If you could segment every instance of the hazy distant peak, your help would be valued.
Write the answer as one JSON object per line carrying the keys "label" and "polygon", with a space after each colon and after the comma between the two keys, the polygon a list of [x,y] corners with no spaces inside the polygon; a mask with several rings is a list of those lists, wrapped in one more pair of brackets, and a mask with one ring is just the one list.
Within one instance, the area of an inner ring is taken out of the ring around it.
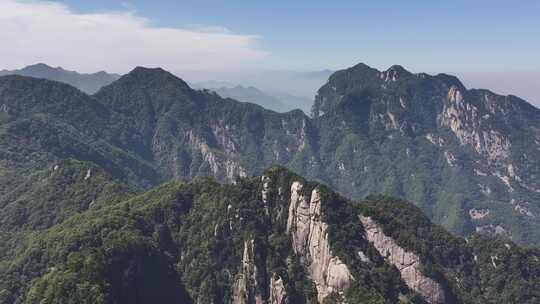
{"label": "hazy distant peak", "polygon": [[54,68],[44,63],[38,63],[36,64],[30,65],[23,68],[22,70],[64,70],[60,67],[58,67]]}
{"label": "hazy distant peak", "polygon": [[57,81],[69,84],[89,94],[92,94],[96,92],[102,87],[120,78],[120,75],[116,74],[112,74],[102,71],[90,74],[79,73],[75,71],[66,70],[61,67],[51,67],[50,65],[43,63],[36,63],[17,70],[4,70],[0,71],[0,76],[7,75],[20,75]]}

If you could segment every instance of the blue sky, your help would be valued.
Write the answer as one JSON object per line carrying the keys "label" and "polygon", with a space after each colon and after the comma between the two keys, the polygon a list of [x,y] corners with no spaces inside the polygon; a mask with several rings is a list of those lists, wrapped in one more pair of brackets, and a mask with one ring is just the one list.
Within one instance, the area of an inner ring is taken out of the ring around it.
{"label": "blue sky", "polygon": [[161,67],[191,81],[212,80],[227,81],[275,90],[290,85],[290,92],[311,96],[326,78],[303,86],[274,71],[310,71],[326,69],[337,70],[362,62],[382,70],[398,63],[413,72],[448,73],[459,76],[468,87],[488,88],[502,94],[516,94],[540,106],[540,34],[540,1],[464,0],[440,1],[435,0],[367,1],[274,0],[270,1],[250,0],[117,1],[113,0],[0,0],[0,38],[4,47],[0,48],[0,69],[13,69],[40,62],[82,72],[109,71],[123,74],[138,66]]}
{"label": "blue sky", "polygon": [[155,26],[182,27],[197,25],[206,25],[226,28],[235,33],[260,36],[256,43],[269,54],[262,62],[256,62],[257,67],[301,69],[342,68],[360,61],[382,68],[398,63],[420,71],[461,71],[482,72],[510,70],[540,70],[540,1],[461,0],[453,1],[336,1],[301,0],[297,1],[212,1],[208,0],[178,1],[62,1],[78,13],[135,10],[137,14],[148,18]]}

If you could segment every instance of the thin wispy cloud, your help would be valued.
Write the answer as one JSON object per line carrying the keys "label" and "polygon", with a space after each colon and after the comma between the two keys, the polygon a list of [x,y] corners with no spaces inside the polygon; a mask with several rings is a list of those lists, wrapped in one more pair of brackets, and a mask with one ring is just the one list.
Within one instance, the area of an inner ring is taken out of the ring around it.
{"label": "thin wispy cloud", "polygon": [[0,51],[0,68],[12,69],[38,62],[44,62],[81,71],[93,71],[105,68],[115,72],[125,72],[137,65],[163,67],[170,70],[197,69],[217,70],[240,66],[263,59],[268,54],[257,46],[259,37],[251,35],[236,34],[223,27],[206,25],[190,25],[183,28],[158,27],[152,25],[151,21],[139,15],[132,9],[122,12],[88,13],[77,13],[59,2],[0,0],[0,40],[2,44]]}

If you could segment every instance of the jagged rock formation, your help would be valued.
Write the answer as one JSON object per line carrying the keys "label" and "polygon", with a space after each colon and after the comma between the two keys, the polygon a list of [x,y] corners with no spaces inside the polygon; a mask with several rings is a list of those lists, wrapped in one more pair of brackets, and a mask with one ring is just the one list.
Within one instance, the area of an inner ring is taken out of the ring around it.
{"label": "jagged rock formation", "polygon": [[[444,105],[440,124],[449,127],[455,135],[461,145],[468,145],[476,150],[476,152],[487,160],[488,165],[496,164],[504,161],[509,158],[511,145],[509,140],[499,132],[494,130],[480,130],[483,125],[482,121],[490,118],[494,113],[484,114],[484,116],[480,117],[479,109],[474,105],[464,100],[464,95],[458,87],[453,86],[449,89],[447,101]],[[486,94],[485,101],[492,102]],[[495,111],[492,108],[490,112]]]}
{"label": "jagged rock formation", "polygon": [[285,286],[283,285],[283,281],[280,277],[272,276],[270,286],[270,291],[269,304],[285,304],[286,293],[285,292]]}
{"label": "jagged rock formation", "polygon": [[392,238],[385,235],[383,231],[374,220],[369,217],[361,216],[359,218],[365,230],[367,240],[373,244],[378,251],[387,261],[398,269],[403,279],[409,288],[417,292],[423,296],[429,304],[442,304],[446,303],[443,289],[437,282],[423,274],[421,270],[422,268],[420,257],[413,253],[407,251],[398,245]]}
{"label": "jagged rock formation", "polygon": [[[259,287],[257,280],[257,268],[254,259],[254,244],[253,240],[246,240],[244,243],[244,248],[242,262],[242,268],[241,273],[238,274],[233,286],[232,297],[232,304],[247,304],[249,303],[262,304],[263,302],[261,295],[256,293]],[[273,287],[274,282],[272,284]]]}
{"label": "jagged rock formation", "polygon": [[321,220],[321,201],[318,189],[313,189],[310,200],[302,194],[303,186],[301,183],[296,181],[291,185],[291,197],[287,227],[287,231],[291,234],[292,240],[292,245],[295,253],[303,257],[308,269],[309,278],[314,282],[317,289],[319,302],[322,302],[329,294],[334,292],[341,293],[349,287],[352,280],[354,280],[347,266],[336,256],[331,252],[327,231],[328,225]]}

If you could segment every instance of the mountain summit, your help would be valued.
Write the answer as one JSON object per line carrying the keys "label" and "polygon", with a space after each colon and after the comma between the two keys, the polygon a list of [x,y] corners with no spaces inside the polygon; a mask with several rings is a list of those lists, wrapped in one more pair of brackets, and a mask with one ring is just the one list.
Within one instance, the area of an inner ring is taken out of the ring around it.
{"label": "mountain summit", "polygon": [[[323,182],[345,196],[358,199],[377,192],[413,201],[435,222],[462,236],[477,232],[504,235],[519,243],[540,244],[540,110],[515,96],[500,96],[486,90],[467,90],[457,78],[444,74],[434,75],[410,73],[398,65],[382,72],[359,63],[351,68],[336,72],[319,91],[313,107],[314,117],[310,118],[299,111],[276,113],[256,105],[223,98],[212,92],[192,90],[184,81],[161,69],[138,68],[91,96],[76,92],[71,87],[48,81],[21,77],[0,78],[0,121],[5,132],[1,133],[4,178],[9,179],[11,172],[20,172],[20,168],[36,170],[66,157],[95,162],[115,176],[143,189],[169,179],[188,180],[202,176],[212,176],[221,181],[233,182],[237,176],[260,174],[273,163],[283,165],[310,178]],[[47,101],[29,112],[15,110],[44,100],[48,95]],[[56,110],[67,106],[73,115],[62,115]],[[23,142],[25,149],[17,152]]]}
{"label": "mountain summit", "polygon": [[[501,96],[486,90],[467,90],[456,77],[444,74],[432,76],[424,73],[413,74],[398,66],[394,66],[385,71],[379,71],[362,64],[350,68],[336,72],[318,92],[313,109],[321,133],[330,132],[320,137],[342,152],[338,155],[329,149],[327,160],[334,161],[338,189],[355,197],[362,196],[373,190],[408,198],[413,201],[424,202],[423,209],[437,221],[455,232],[462,233],[473,230],[495,232],[512,236],[516,239],[529,239],[536,229],[529,225],[536,227],[539,215],[540,186],[538,182],[540,175],[540,110],[516,96]],[[520,230],[521,238],[510,231]]]}

